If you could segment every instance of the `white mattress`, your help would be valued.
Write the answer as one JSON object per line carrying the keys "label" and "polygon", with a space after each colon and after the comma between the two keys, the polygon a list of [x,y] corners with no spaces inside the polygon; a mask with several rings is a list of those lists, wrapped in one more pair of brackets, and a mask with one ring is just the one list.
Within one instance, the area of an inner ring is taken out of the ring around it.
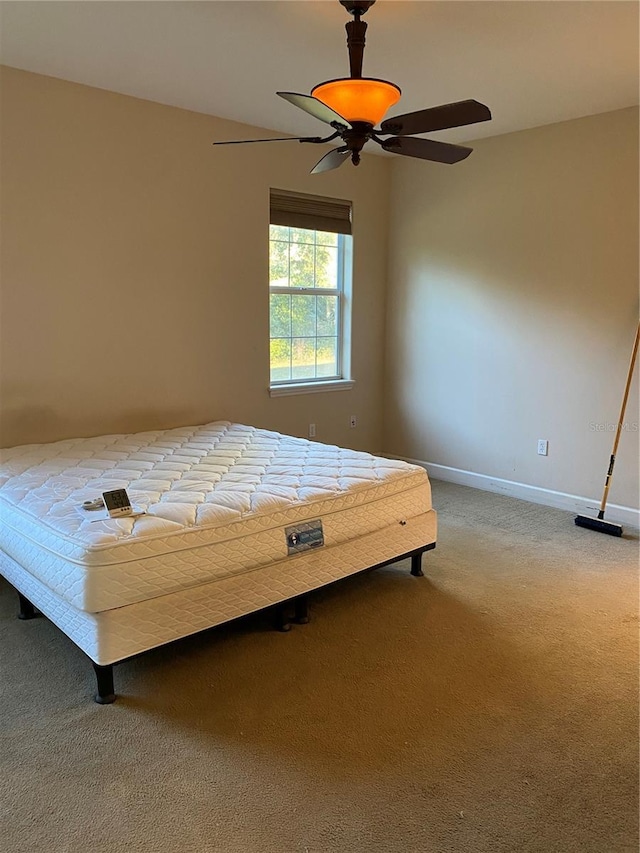
{"label": "white mattress", "polygon": [[[315,519],[322,520],[325,546],[332,547],[420,515],[431,509],[430,485],[425,471],[417,466],[227,422],[218,422],[201,426],[18,447],[0,451],[0,549],[52,591],[79,611],[96,613],[179,592],[284,560],[297,561],[305,555],[288,556],[285,527]],[[142,517],[93,522],[76,511],[83,501],[115,488],[126,488],[133,502],[147,509]]]}

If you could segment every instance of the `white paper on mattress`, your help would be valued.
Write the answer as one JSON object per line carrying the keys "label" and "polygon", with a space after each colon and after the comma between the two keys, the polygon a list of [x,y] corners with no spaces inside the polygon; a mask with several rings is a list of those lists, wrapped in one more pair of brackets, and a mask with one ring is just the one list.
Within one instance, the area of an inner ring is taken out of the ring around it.
{"label": "white paper on mattress", "polygon": [[[0,453],[0,511],[3,523],[0,547],[52,590],[80,609],[96,612],[186,588],[253,567],[266,565],[287,555],[284,527],[316,517],[323,520],[326,544],[336,544],[431,509],[427,472],[416,466],[223,421],[203,426],[124,436],[111,436],[8,449]],[[92,523],[77,514],[77,505],[111,488],[126,488],[134,501],[147,507],[148,516]]]}

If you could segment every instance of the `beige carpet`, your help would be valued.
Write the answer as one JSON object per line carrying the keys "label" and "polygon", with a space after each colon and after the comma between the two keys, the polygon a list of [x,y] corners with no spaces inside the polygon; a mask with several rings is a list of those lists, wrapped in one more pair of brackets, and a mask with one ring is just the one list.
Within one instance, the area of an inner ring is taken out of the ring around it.
{"label": "beige carpet", "polygon": [[425,579],[411,578],[406,563],[344,581],[313,596],[311,623],[284,635],[273,632],[263,614],[154,651],[115,668],[119,702],[102,708],[92,702],[93,676],[87,661],[65,636],[43,618],[26,623],[15,620],[15,595],[0,581],[0,848],[8,853],[106,853],[179,851],[205,853],[414,853],[418,851],[488,853],[617,853],[638,850],[638,538],[632,534],[621,540],[574,527],[570,514],[448,484],[434,483],[435,503],[440,512],[439,548],[424,557]]}

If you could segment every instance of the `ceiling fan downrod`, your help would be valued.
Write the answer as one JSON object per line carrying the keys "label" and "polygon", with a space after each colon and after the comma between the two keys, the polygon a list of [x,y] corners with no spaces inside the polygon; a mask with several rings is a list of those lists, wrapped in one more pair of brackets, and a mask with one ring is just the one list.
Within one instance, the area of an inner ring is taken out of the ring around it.
{"label": "ceiling fan downrod", "polygon": [[355,19],[345,24],[350,65],[350,75],[352,79],[360,79],[362,75],[362,69],[367,23],[361,20],[361,16],[374,4],[376,0],[338,0]]}

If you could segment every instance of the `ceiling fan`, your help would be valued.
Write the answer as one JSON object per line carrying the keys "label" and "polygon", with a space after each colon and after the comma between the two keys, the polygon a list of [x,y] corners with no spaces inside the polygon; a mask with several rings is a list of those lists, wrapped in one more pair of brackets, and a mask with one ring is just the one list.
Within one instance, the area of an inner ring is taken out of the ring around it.
{"label": "ceiling fan", "polygon": [[314,86],[310,95],[287,92],[276,92],[279,96],[332,127],[335,132],[325,137],[292,137],[214,142],[215,145],[281,141],[296,141],[316,144],[325,143],[340,138],[343,144],[324,155],[310,173],[316,174],[337,168],[348,159],[358,166],[362,148],[370,140],[378,144],[385,150],[396,154],[443,163],[453,164],[466,158],[473,149],[463,146],[415,137],[419,134],[467,125],[491,119],[491,113],[488,107],[472,99],[438,106],[382,120],[388,109],[400,100],[401,90],[395,83],[361,76],[367,24],[360,19],[377,0],[338,0],[354,18],[346,24],[350,69],[350,77],[331,80]]}

